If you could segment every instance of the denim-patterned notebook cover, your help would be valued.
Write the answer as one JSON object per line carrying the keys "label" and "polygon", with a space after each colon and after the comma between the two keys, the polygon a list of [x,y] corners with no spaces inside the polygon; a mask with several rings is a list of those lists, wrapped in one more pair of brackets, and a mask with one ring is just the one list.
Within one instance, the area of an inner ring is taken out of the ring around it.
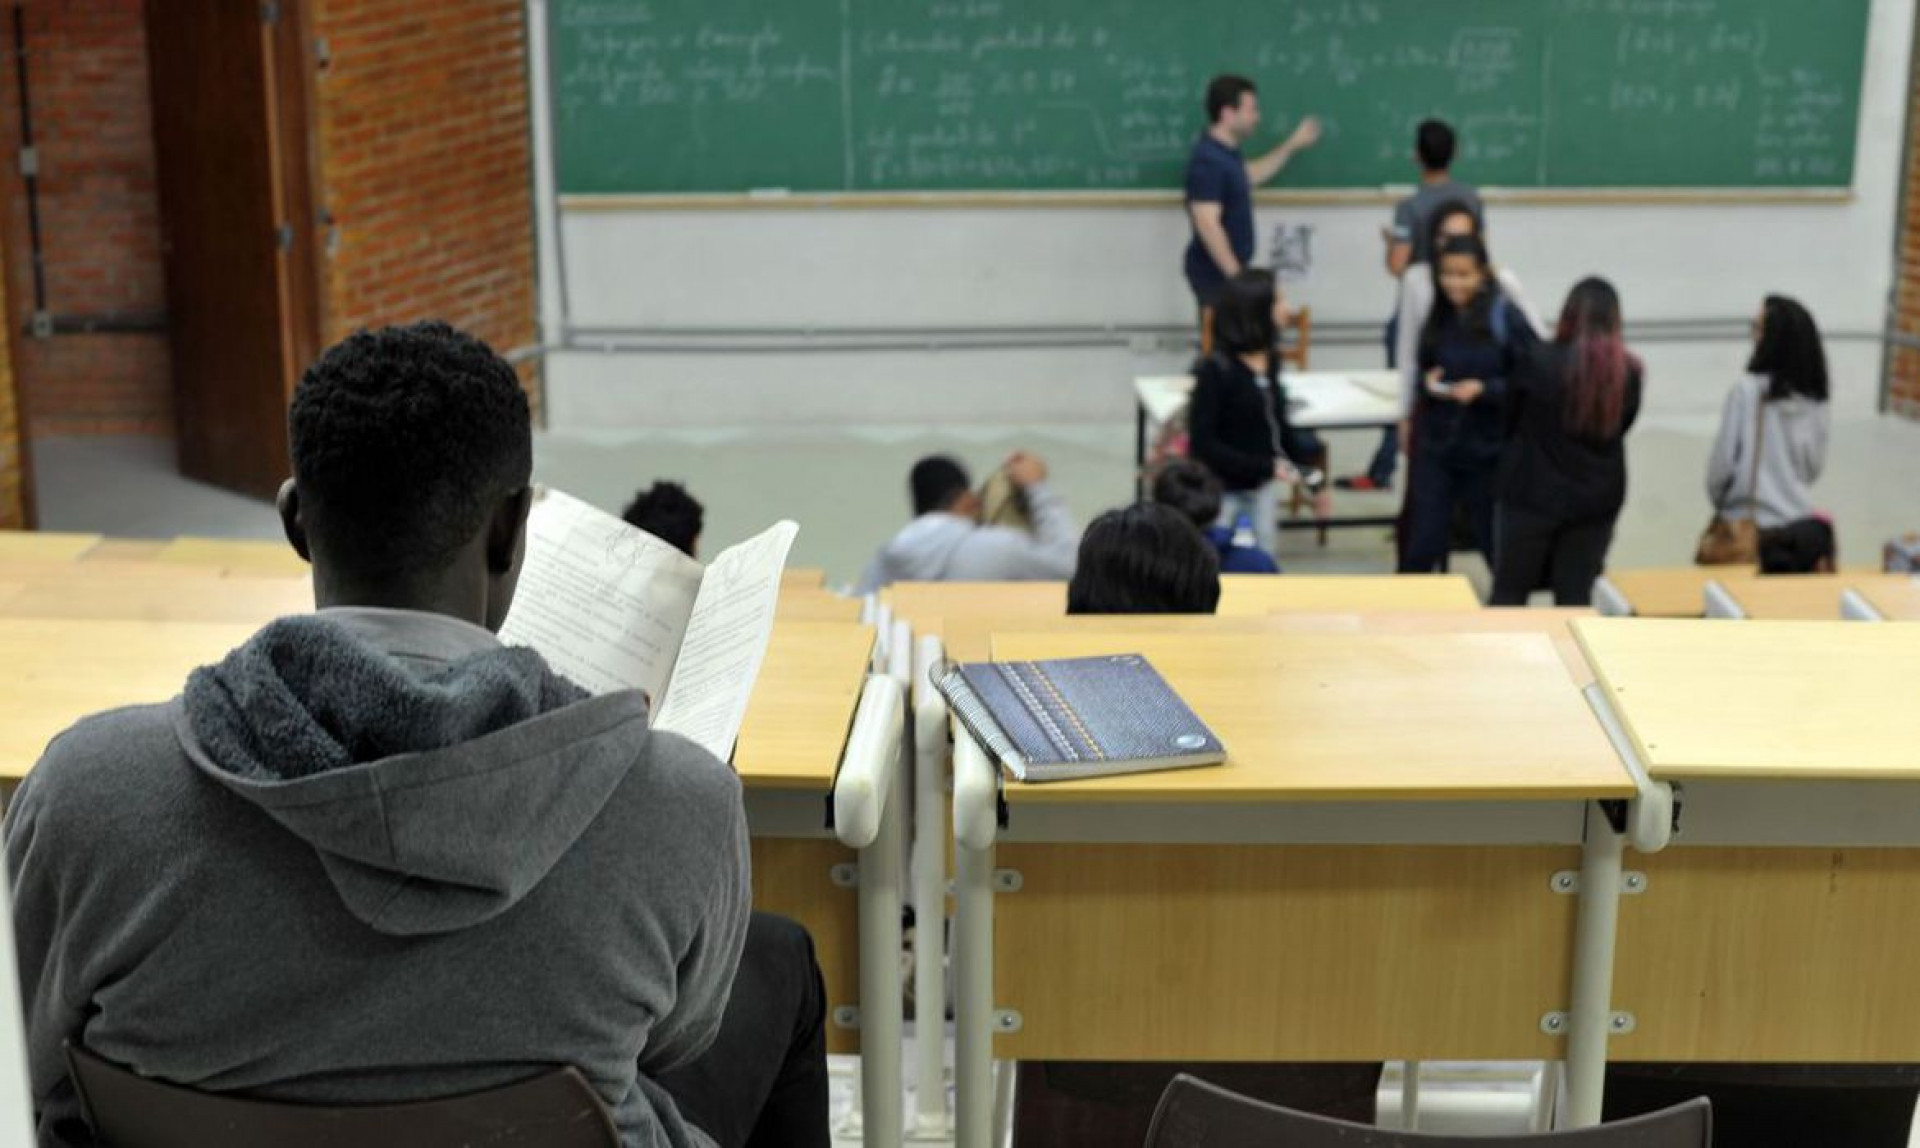
{"label": "denim-patterned notebook cover", "polygon": [[989,752],[1022,781],[1047,781],[1216,764],[1225,760],[1225,748],[1142,655],[1133,654],[1035,662],[974,663],[937,669],[935,682],[957,715]]}

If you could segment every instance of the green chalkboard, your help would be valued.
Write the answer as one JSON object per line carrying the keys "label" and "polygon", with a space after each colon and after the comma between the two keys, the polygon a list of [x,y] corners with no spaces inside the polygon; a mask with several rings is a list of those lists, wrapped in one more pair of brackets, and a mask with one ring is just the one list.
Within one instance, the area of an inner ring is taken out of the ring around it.
{"label": "green chalkboard", "polygon": [[1409,181],[1412,126],[1427,115],[1445,116],[1461,130],[1460,175],[1483,185],[1518,187],[1848,187],[1851,182],[1870,0],[1234,0],[553,0],[550,8],[554,107],[560,188],[567,193],[1111,190],[1176,188],[1200,122],[1203,85],[1217,71],[1241,71],[1259,82],[1268,123],[1258,147],[1307,111],[1323,116],[1327,138],[1287,172],[1288,187],[1371,187]]}

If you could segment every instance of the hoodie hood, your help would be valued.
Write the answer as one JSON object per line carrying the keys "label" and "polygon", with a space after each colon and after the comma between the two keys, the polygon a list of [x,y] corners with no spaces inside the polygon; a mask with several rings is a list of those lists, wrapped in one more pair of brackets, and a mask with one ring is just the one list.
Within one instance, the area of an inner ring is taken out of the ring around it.
{"label": "hoodie hood", "polygon": [[393,626],[460,627],[478,636],[436,634],[443,656],[391,652],[380,640],[381,630],[319,615],[278,620],[217,665],[193,672],[176,723],[183,749],[198,769],[312,847],[348,910],[376,930],[397,937],[450,932],[486,922],[522,900],[592,823],[645,745],[647,714],[644,698],[633,690],[595,698],[553,672],[534,651],[502,647],[488,635],[450,620],[397,614]]}
{"label": "hoodie hood", "polygon": [[912,521],[886,545],[881,554],[882,585],[900,581],[937,581],[942,579],[951,566],[955,552],[979,527],[973,521],[953,514],[936,512],[924,515]]}

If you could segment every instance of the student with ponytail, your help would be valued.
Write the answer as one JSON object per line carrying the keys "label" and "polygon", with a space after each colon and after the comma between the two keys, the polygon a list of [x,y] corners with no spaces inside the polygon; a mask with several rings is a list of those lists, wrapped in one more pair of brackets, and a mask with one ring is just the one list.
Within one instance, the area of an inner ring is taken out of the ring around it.
{"label": "student with ponytail", "polygon": [[1533,590],[1551,588],[1557,606],[1586,606],[1603,570],[1615,523],[1626,496],[1625,437],[1637,417],[1642,395],[1642,366],[1623,341],[1620,301],[1613,287],[1603,279],[1589,277],[1573,287],[1561,314],[1554,340],[1535,348],[1510,383],[1506,410],[1508,431],[1497,490],[1497,549],[1492,606],[1524,606]]}

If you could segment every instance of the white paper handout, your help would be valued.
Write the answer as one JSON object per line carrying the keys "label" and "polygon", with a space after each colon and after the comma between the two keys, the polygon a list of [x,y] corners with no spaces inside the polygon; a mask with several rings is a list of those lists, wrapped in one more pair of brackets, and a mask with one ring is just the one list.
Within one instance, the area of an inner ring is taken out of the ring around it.
{"label": "white paper handout", "polygon": [[528,524],[527,550],[512,609],[499,635],[505,643],[535,648],[556,671],[596,694],[638,688],[651,697],[654,728],[682,734],[725,761],[730,758],[771,635],[785,563],[798,528],[787,520],[722,553],[706,568],[661,540],[560,491],[538,490]]}

